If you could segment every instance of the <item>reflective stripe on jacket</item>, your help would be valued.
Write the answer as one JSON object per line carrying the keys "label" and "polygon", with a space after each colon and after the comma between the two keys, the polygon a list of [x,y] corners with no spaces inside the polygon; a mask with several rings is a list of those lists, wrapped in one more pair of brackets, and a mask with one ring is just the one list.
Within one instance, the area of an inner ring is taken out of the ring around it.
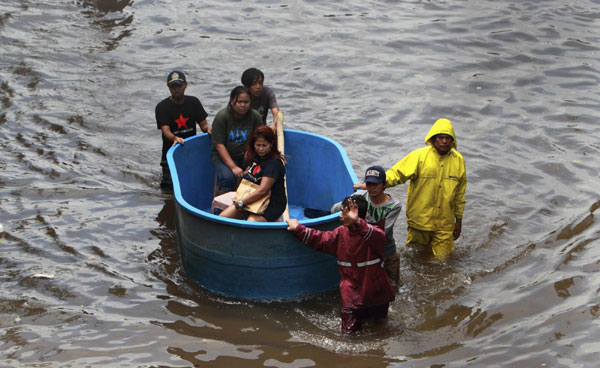
{"label": "reflective stripe on jacket", "polygon": [[[381,260],[380,258],[378,258],[364,262],[359,262],[354,264],[350,262],[346,262],[337,260],[337,264],[340,266],[349,267],[365,267],[371,265],[377,264],[382,261]],[[382,266],[383,268],[383,264],[382,262]]]}

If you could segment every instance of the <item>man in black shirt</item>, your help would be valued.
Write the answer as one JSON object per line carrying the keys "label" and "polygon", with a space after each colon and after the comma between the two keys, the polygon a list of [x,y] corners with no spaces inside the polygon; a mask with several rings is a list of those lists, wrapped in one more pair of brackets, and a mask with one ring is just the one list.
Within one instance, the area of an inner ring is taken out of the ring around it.
{"label": "man in black shirt", "polygon": [[207,114],[198,98],[184,94],[187,84],[185,74],[179,71],[172,71],[167,78],[167,85],[172,95],[158,103],[155,110],[157,128],[161,130],[163,143],[161,161],[163,174],[161,182],[161,187],[166,188],[172,188],[172,183],[170,174],[166,159],[166,154],[170,147],[178,143],[184,145],[184,138],[196,135],[196,124],[198,124],[203,132],[211,134],[211,129],[206,120]]}

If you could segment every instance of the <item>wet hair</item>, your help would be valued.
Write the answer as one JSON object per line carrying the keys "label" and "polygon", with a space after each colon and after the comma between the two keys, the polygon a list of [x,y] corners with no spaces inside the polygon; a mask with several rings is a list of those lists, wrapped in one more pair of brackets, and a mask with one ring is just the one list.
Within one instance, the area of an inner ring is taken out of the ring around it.
{"label": "wet hair", "polygon": [[250,136],[248,141],[248,145],[245,152],[244,159],[247,165],[251,165],[257,156],[254,146],[255,143],[258,138],[262,138],[266,141],[272,145],[271,150],[266,157],[276,159],[282,159],[282,154],[278,151],[276,137],[274,131],[269,127],[265,125],[261,125],[254,130]]}
{"label": "wet hair", "polygon": [[232,102],[236,101],[239,96],[244,93],[250,96],[250,92],[249,91],[246,87],[242,86],[237,86],[231,91],[230,95],[230,99],[228,105],[230,109],[232,105]]}
{"label": "wet hair", "polygon": [[262,78],[264,82],[264,76],[263,72],[258,69],[254,68],[249,68],[243,72],[241,79],[242,84],[246,87],[248,88],[254,84],[257,81]]}
{"label": "wet hair", "polygon": [[356,195],[353,195],[345,198],[342,202],[342,206],[347,207],[349,207],[349,203],[350,199],[354,200],[358,208],[358,214],[360,218],[365,219],[367,211],[367,207],[368,205],[367,201],[363,196],[354,194]]}

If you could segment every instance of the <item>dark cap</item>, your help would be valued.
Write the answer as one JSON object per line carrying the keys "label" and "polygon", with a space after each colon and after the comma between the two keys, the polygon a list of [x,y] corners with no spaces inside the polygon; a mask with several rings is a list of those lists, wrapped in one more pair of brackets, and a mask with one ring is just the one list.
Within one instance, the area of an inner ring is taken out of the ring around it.
{"label": "dark cap", "polygon": [[380,166],[371,166],[366,170],[365,174],[365,178],[364,182],[367,183],[379,184],[380,183],[385,182],[386,178],[386,174],[384,169]]}
{"label": "dark cap", "polygon": [[184,73],[179,71],[173,71],[168,75],[167,80],[167,84],[168,86],[177,85],[182,85],[186,83],[186,78]]}

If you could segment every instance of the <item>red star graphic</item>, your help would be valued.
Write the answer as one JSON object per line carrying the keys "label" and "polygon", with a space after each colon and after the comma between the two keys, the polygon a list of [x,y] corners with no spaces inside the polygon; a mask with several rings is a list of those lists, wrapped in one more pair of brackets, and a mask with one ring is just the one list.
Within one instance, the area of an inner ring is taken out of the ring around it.
{"label": "red star graphic", "polygon": [[177,123],[177,129],[181,129],[183,126],[183,128],[187,127],[186,121],[190,119],[188,118],[183,117],[181,113],[180,114],[179,118],[174,121]]}

